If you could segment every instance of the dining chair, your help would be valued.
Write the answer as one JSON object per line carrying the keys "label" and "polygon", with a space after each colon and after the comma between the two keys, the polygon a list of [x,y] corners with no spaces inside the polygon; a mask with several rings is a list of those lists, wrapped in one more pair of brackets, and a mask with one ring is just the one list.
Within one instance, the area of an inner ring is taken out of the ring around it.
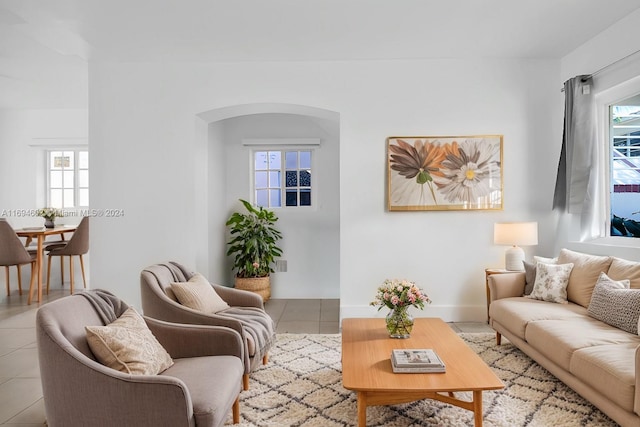
{"label": "dining chair", "polygon": [[76,230],[68,241],[48,246],[45,248],[48,258],[46,293],[48,294],[50,285],[51,262],[53,256],[61,256],[60,268],[61,272],[61,281],[64,285],[64,257],[69,255],[70,281],[70,293],[73,294],[74,290],[74,273],[73,256],[78,256],[80,261],[84,288],[86,288],[86,281],[83,255],[89,251],[89,217],[83,217]]}
{"label": "dining chair", "polygon": [[21,267],[25,264],[31,264],[31,278],[30,282],[29,295],[31,295],[35,278],[36,251],[31,250],[27,250],[13,228],[6,220],[0,219],[0,266],[5,266],[5,276],[7,296],[10,296],[10,272],[9,267],[16,265],[18,274],[18,285],[19,295],[22,295],[22,282]]}

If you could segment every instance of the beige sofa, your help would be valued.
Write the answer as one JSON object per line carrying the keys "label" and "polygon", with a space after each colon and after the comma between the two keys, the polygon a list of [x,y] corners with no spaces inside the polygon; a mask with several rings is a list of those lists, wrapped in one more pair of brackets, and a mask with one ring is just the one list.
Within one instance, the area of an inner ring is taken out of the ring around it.
{"label": "beige sofa", "polygon": [[[637,296],[640,292],[640,263],[625,260],[613,257],[595,256],[563,249],[553,262],[560,264],[573,264],[566,288],[568,303],[558,303],[529,298],[523,295],[527,281],[527,273],[518,272],[489,276],[490,299],[489,323],[497,333],[497,345],[503,336],[562,381],[597,407],[622,426],[640,426],[640,340],[637,329],[629,332],[594,318],[594,304],[590,312],[589,307],[596,283],[602,272],[615,281],[630,280],[630,288],[639,290],[628,293]],[[621,304],[608,311],[607,316],[621,315],[625,309]]]}

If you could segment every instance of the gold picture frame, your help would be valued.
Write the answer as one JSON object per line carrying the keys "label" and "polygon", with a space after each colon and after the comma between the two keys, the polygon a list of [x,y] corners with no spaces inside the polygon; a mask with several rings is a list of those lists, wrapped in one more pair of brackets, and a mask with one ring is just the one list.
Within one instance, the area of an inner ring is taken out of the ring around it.
{"label": "gold picture frame", "polygon": [[503,146],[503,135],[480,135],[478,136],[395,136],[387,138],[387,202],[389,211],[464,210],[503,210],[503,173],[502,168]]}

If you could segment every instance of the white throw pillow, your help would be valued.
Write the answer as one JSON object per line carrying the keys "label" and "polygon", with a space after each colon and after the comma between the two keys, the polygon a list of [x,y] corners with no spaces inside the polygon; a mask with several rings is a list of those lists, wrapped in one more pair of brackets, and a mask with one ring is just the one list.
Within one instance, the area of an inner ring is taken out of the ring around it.
{"label": "white throw pillow", "polygon": [[118,371],[130,374],[147,375],[156,375],[173,365],[173,360],[148,328],[143,318],[132,308],[128,308],[120,317],[110,324],[105,326],[85,326],[88,345],[97,359],[102,364]]}
{"label": "white throw pillow", "polygon": [[567,298],[567,287],[573,264],[549,264],[538,262],[536,266],[536,276],[533,291],[526,297],[539,300],[565,304],[568,303]]}
{"label": "white throw pillow", "polygon": [[216,293],[214,288],[202,274],[196,272],[188,282],[177,282],[171,284],[171,289],[175,295],[179,303],[195,310],[207,313],[215,313],[229,308],[230,306]]}
{"label": "white throw pillow", "polygon": [[540,262],[548,264],[557,264],[558,259],[557,257],[553,258],[550,258],[538,256],[534,256],[534,263]]}

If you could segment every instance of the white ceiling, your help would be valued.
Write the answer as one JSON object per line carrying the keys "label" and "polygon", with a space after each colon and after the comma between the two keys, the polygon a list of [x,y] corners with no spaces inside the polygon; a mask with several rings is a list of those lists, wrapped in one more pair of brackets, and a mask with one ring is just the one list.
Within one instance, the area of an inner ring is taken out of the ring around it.
{"label": "white ceiling", "polygon": [[285,0],[0,0],[0,108],[60,108],[87,107],[87,81],[86,64],[87,60],[142,61],[303,61],[438,58],[561,58],[594,36],[640,7],[640,0]]}

